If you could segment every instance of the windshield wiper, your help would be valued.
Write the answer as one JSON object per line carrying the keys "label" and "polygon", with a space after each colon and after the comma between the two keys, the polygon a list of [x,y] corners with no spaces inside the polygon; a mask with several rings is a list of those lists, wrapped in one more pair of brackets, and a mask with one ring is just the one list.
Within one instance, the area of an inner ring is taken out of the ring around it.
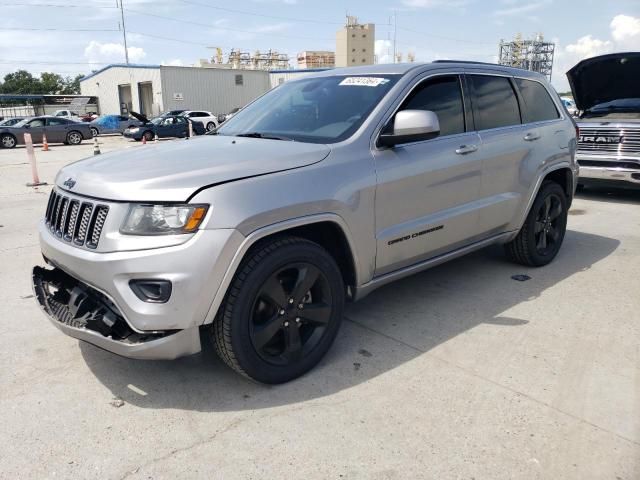
{"label": "windshield wiper", "polygon": [[266,133],[254,132],[249,132],[245,133],[237,134],[234,136],[241,137],[255,138],[266,139],[278,140],[289,141],[295,141],[292,139],[287,137],[274,135]]}

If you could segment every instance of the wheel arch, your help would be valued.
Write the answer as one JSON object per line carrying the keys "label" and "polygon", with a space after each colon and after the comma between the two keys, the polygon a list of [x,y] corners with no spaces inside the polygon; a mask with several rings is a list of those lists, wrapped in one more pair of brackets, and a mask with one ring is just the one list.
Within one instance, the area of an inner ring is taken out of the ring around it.
{"label": "wheel arch", "polygon": [[342,274],[345,285],[352,292],[358,284],[357,255],[351,235],[345,222],[339,215],[328,213],[302,217],[267,226],[256,230],[247,236],[237,250],[218,287],[203,324],[208,324],[213,322],[231,282],[243,260],[254,248],[273,238],[284,236],[294,236],[312,241],[325,248],[336,261]]}
{"label": "wheel arch", "polygon": [[524,210],[523,214],[516,225],[516,230],[513,231],[511,236],[507,241],[514,238],[524,223],[530,211],[544,181],[549,180],[556,182],[563,188],[567,197],[567,209],[571,206],[574,190],[573,172],[568,163],[553,166],[542,171],[538,177],[536,184]]}

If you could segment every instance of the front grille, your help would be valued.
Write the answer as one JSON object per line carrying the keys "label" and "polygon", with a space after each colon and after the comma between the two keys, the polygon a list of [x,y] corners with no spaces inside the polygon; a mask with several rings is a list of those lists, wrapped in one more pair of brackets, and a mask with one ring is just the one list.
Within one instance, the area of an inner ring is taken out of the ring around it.
{"label": "front grille", "polygon": [[578,151],[589,153],[612,153],[620,155],[640,153],[640,127],[635,129],[625,128],[606,128],[588,127],[580,126],[580,138],[578,144]]}
{"label": "front grille", "polygon": [[61,194],[53,190],[49,199],[45,217],[46,225],[53,234],[67,242],[93,249],[97,248],[109,209],[106,205],[96,204],[89,201],[80,201]]}

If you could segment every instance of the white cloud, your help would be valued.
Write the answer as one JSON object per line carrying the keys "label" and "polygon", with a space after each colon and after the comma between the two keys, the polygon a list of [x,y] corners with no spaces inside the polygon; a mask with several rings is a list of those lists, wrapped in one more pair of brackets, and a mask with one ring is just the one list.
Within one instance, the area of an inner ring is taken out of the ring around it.
{"label": "white cloud", "polygon": [[393,63],[393,55],[392,42],[389,40],[376,40],[374,46],[374,50],[378,63],[381,64]]}
{"label": "white cloud", "polygon": [[616,15],[609,24],[611,38],[605,39],[599,39],[590,34],[580,37],[574,42],[567,45],[563,48],[556,44],[554,83],[558,89],[563,91],[568,89],[568,84],[565,73],[580,61],[584,59],[609,53],[625,51],[640,51],[640,18],[626,15]]}
{"label": "white cloud", "polygon": [[[84,50],[84,55],[90,63],[121,63],[125,61],[125,54],[124,45],[117,43],[102,43],[98,41],[91,40]],[[146,53],[143,48],[137,47],[128,47],[129,62],[138,62],[146,57]]]}
{"label": "white cloud", "polygon": [[610,24],[611,31],[613,40],[620,46],[631,49],[640,49],[640,18],[637,18],[625,15],[616,15]]}

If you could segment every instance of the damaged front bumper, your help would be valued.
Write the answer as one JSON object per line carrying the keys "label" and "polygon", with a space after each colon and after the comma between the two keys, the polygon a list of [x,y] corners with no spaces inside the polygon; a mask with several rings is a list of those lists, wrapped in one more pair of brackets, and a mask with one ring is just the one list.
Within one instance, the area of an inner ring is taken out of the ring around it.
{"label": "damaged front bumper", "polygon": [[197,326],[181,330],[142,332],[133,330],[112,301],[104,295],[58,268],[48,269],[37,266],[32,271],[33,290],[38,302],[53,324],[64,333],[74,338],[82,340],[119,355],[131,358],[144,359],[171,359],[196,353],[201,350],[199,331]]}

